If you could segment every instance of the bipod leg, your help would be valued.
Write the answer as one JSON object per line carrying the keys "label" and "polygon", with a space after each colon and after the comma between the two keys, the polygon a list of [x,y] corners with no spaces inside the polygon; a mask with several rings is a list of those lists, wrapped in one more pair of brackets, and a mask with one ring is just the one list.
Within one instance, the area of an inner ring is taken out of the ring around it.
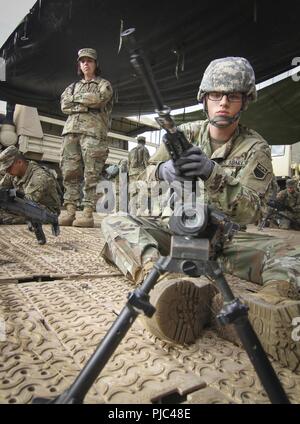
{"label": "bipod leg", "polygon": [[210,269],[209,276],[213,278],[219,290],[222,294],[224,299],[224,304],[220,313],[217,318],[221,325],[224,325],[233,323],[244,348],[245,349],[264,388],[271,402],[275,404],[290,404],[289,400],[260,342],[248,318],[248,307],[242,303],[239,299],[234,297],[233,293],[221,270],[216,262],[210,262]]}
{"label": "bipod leg", "polygon": [[81,404],[92,385],[132,325],[140,312],[150,317],[154,314],[155,308],[149,302],[149,296],[148,294],[153,287],[159,277],[164,271],[160,265],[164,260],[159,259],[141,286],[128,295],[128,300],[118,317],[80,373],[72,385],[58,397],[54,399],[40,398],[35,398],[32,403],[77,404]]}

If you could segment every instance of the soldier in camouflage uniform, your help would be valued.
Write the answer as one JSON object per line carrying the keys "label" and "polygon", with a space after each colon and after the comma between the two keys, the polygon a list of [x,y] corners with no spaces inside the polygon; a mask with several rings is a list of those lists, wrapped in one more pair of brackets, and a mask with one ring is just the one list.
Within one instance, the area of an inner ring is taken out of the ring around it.
{"label": "soldier in camouflage uniform", "polygon": [[[63,143],[61,164],[65,189],[64,198],[64,204],[67,210],[67,215],[59,218],[60,225],[90,227],[94,227],[93,212],[95,205],[97,184],[100,180],[103,167],[108,156],[107,133],[110,126],[113,90],[110,82],[100,77],[100,71],[97,60],[97,52],[90,48],[85,48],[78,51],[78,73],[84,78],[68,86],[61,96],[61,109],[68,117],[62,133],[64,137]],[[76,208],[81,196],[81,183],[84,179],[82,204],[84,208],[83,216],[76,219]]]}
{"label": "soldier in camouflage uniform", "polygon": [[[61,205],[60,190],[57,182],[51,171],[39,165],[33,161],[27,161],[21,152],[14,146],[10,146],[0,153],[0,172],[5,173],[0,183],[1,188],[15,188],[22,193],[24,193],[26,198],[46,207],[50,212],[59,214]],[[17,224],[26,223],[23,218],[0,210],[0,218],[3,224]]]}
{"label": "soldier in camouflage uniform", "polygon": [[147,204],[148,192],[147,187],[145,191],[144,183],[140,180],[140,176],[145,170],[148,164],[150,156],[149,152],[146,146],[145,147],[146,139],[144,136],[139,136],[137,139],[138,145],[130,151],[128,156],[129,182],[129,197],[130,201],[129,206],[129,210],[139,215],[148,215],[148,209]]}
{"label": "soldier in camouflage uniform", "polygon": [[138,145],[130,151],[128,157],[128,161],[129,175],[130,181],[137,181],[139,176],[145,169],[148,165],[149,160],[150,156],[148,149],[145,145],[146,141],[146,138],[140,135],[137,139]]}
{"label": "soldier in camouflage uniform", "polygon": [[[275,199],[281,203],[285,208],[282,212],[287,218],[280,217],[280,222],[279,227],[283,229],[295,229],[300,230],[300,193],[297,188],[297,181],[291,179],[286,182],[286,188],[278,193]],[[290,218],[291,220],[287,219]]]}
{"label": "soldier in camouflage uniform", "polygon": [[[267,143],[259,134],[238,124],[241,112],[247,108],[248,103],[256,99],[256,92],[254,72],[249,62],[243,58],[228,57],[211,62],[203,76],[197,99],[203,103],[208,120],[184,124],[179,126],[193,146],[175,162],[169,160],[164,144],[151,159],[146,178],[172,182],[177,179],[196,179],[204,184],[204,201],[229,215],[233,221],[242,224],[254,223],[258,219],[262,205],[269,196],[273,174],[270,149]],[[223,270],[263,286],[259,293],[246,295],[250,311],[260,323],[260,338],[267,352],[279,360],[281,355],[275,348],[280,342],[278,328],[283,327],[286,335],[284,342],[288,346],[285,356],[288,366],[297,367],[300,362],[300,346],[291,341],[292,317],[300,315],[300,249],[295,249],[278,239],[266,236],[241,232],[231,241],[224,244],[223,251],[218,260]],[[183,344],[193,342],[200,336],[203,326],[209,322],[209,315],[212,305],[214,291],[205,289],[202,283],[186,277],[171,279],[164,274],[163,280],[158,282],[150,294],[150,299],[157,311],[151,319],[143,318],[147,328],[154,334],[164,339]],[[170,235],[165,220],[159,219],[154,222],[148,219],[126,216],[109,216],[101,223],[106,243],[103,252],[105,258],[116,265],[133,283],[141,283],[161,253],[165,255],[169,253]],[[284,323],[281,317],[289,316],[288,321]],[[270,313],[272,306],[276,305],[274,312]],[[272,333],[274,322],[277,329]]]}

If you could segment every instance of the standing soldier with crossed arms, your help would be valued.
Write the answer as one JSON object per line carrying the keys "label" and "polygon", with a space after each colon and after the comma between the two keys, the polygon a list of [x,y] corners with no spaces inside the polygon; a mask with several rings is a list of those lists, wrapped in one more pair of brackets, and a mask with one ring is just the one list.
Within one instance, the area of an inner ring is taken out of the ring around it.
{"label": "standing soldier with crossed arms", "polygon": [[[100,77],[100,70],[97,57],[97,52],[91,48],[85,48],[78,51],[78,74],[84,77],[79,81],[73,83],[66,88],[61,97],[61,109],[68,117],[62,133],[64,137],[63,144],[61,164],[65,191],[64,196],[64,204],[68,214],[59,218],[59,224],[63,226],[94,227],[93,212],[95,207],[96,187],[100,179],[102,170],[108,156],[107,135],[110,125],[110,119],[112,108],[112,101],[113,91],[110,82]],[[82,204],[84,208],[82,217],[76,217],[76,209],[81,197],[81,185],[83,179],[83,195]]]}

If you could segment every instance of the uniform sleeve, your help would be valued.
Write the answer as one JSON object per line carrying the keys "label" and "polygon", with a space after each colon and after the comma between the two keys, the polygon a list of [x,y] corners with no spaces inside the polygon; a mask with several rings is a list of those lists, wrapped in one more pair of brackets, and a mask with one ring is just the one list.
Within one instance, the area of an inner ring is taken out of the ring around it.
{"label": "uniform sleeve", "polygon": [[0,175],[0,188],[4,188],[9,189],[14,187],[13,182],[13,177],[9,174],[3,174],[5,175]]}
{"label": "uniform sleeve", "polygon": [[35,202],[43,205],[44,204],[43,200],[44,200],[47,193],[51,184],[51,177],[49,176],[45,173],[41,171],[37,172],[35,172],[35,173],[31,179],[25,190],[25,196],[29,199]]}
{"label": "uniform sleeve", "polygon": [[229,215],[239,223],[244,224],[254,223],[259,217],[262,205],[265,205],[265,199],[273,177],[273,171],[270,153],[268,148],[263,147],[259,149],[250,151],[248,158],[246,158],[247,164],[239,171],[235,177],[228,174],[219,164],[215,164],[212,174],[205,183],[205,188],[207,189],[209,200],[218,208]]}
{"label": "uniform sleeve", "polygon": [[67,115],[71,115],[73,113],[88,112],[88,107],[78,103],[74,98],[74,96],[72,93],[72,88],[73,84],[69,86],[68,86],[62,94],[61,97],[61,109],[63,113]]}
{"label": "uniform sleeve", "polygon": [[113,94],[113,90],[111,84],[107,81],[103,84],[99,84],[98,87],[98,91],[95,93],[90,92],[86,93],[76,93],[73,97],[74,101],[89,108],[94,108],[96,109],[106,105],[107,102],[111,99]]}
{"label": "uniform sleeve", "polygon": [[144,153],[145,153],[144,156],[144,166],[146,167],[148,165],[150,157],[150,154],[147,148],[145,148]]}

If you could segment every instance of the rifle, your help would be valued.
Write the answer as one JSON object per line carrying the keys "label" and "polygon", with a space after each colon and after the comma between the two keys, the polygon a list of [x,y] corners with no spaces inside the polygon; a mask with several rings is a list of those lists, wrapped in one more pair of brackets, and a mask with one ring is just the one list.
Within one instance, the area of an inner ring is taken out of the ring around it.
{"label": "rifle", "polygon": [[24,194],[14,189],[0,188],[0,208],[11,213],[22,216],[28,221],[28,227],[29,231],[34,232],[39,245],[42,245],[46,243],[46,238],[41,224],[51,224],[52,228],[52,235],[58,236],[60,232],[57,215],[48,211],[43,207],[33,201],[26,198]]}
{"label": "rifle", "polygon": [[292,218],[283,213],[282,212],[286,210],[290,212],[292,212],[291,208],[288,207],[288,208],[283,205],[280,201],[276,200],[270,200],[267,204],[269,207],[268,211],[266,215],[262,220],[258,227],[259,230],[263,230],[266,225],[267,221],[273,217],[277,217],[287,219],[294,225],[296,229],[300,229],[300,223],[299,221]]}

